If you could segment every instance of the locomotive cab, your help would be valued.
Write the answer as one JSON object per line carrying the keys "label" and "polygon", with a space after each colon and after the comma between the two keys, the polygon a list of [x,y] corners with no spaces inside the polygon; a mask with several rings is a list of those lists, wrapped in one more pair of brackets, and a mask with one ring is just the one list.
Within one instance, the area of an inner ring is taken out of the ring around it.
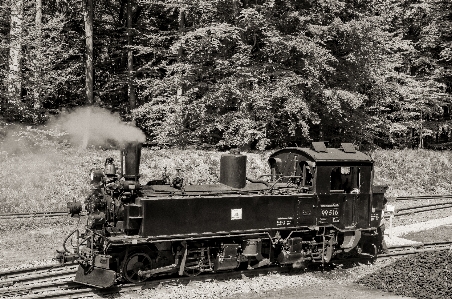
{"label": "locomotive cab", "polygon": [[269,161],[273,180],[278,184],[289,183],[299,188],[305,192],[314,194],[320,209],[320,214],[317,220],[317,224],[331,224],[341,229],[352,227],[366,228],[371,226],[371,214],[377,207],[377,202],[372,200],[373,161],[370,157],[356,150],[352,144],[343,143],[340,148],[327,148],[323,142],[314,142],[310,148],[285,148],[274,153],[270,156]]}

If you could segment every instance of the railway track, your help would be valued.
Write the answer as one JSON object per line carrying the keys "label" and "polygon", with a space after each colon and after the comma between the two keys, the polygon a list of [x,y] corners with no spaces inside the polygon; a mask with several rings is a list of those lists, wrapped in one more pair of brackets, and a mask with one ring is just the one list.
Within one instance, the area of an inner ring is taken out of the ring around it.
{"label": "railway track", "polygon": [[[70,214],[67,212],[56,211],[54,212],[43,212],[23,213],[14,213],[0,214],[0,219],[10,219],[29,218],[34,218],[41,217],[39,218],[52,217],[56,217],[67,216]],[[82,216],[87,214],[81,213],[81,214]]]}
{"label": "railway track", "polygon": [[[133,291],[143,289],[150,289],[155,288],[161,285],[184,285],[194,281],[202,282],[203,281],[239,279],[245,277],[249,278],[262,275],[267,275],[271,273],[276,273],[288,275],[299,274],[301,270],[284,267],[273,266],[259,269],[216,273],[206,273],[202,275],[191,277],[168,277],[160,278],[134,285],[120,285],[115,287],[104,289],[99,289],[74,283],[72,281],[75,275],[76,268],[75,264],[70,266],[48,267],[39,267],[14,271],[0,272],[0,298],[9,298],[18,297],[27,299],[32,298],[98,298],[104,297],[109,294],[115,294]],[[382,254],[378,255],[378,259],[384,259],[408,256],[417,253],[431,251],[448,250],[452,252],[452,242],[434,242],[430,243],[426,243],[415,246],[411,245],[404,245],[390,248],[389,254]],[[351,260],[345,260],[346,264]]]}
{"label": "railway track", "polygon": [[2,288],[14,285],[21,284],[26,284],[29,282],[37,281],[41,279],[47,279],[55,277],[59,277],[63,275],[69,275],[74,274],[76,269],[77,269],[77,265],[62,266],[58,265],[50,265],[48,266],[42,266],[16,270],[0,272],[0,287]]}
{"label": "railway track", "polygon": [[[430,211],[444,209],[448,208],[452,208],[452,195],[420,195],[416,196],[397,197],[391,204],[396,206],[394,217],[409,215]],[[385,214],[385,218],[389,218],[389,214]],[[415,204],[419,201],[422,201],[422,204]]]}
{"label": "railway track", "polygon": [[452,208],[452,201],[448,201],[446,202],[434,203],[430,203],[426,204],[400,208],[396,208],[396,212],[394,215],[395,217],[400,216],[414,214],[424,212],[449,208]]}
{"label": "railway track", "polygon": [[77,265],[64,266],[54,265],[47,266],[43,266],[24,269],[0,272],[0,298],[17,297],[25,298],[26,296],[33,295],[37,295],[49,289],[54,289],[63,286],[69,282],[74,278]]}
{"label": "railway track", "polygon": [[448,250],[452,252],[452,241],[443,241],[441,242],[435,242],[421,243],[418,245],[402,245],[394,247],[389,248],[390,253],[384,254],[379,254],[377,259],[384,259],[394,257],[402,257],[407,256],[418,253],[425,252],[435,251]]}
{"label": "railway track", "polygon": [[427,200],[432,199],[430,200],[441,199],[451,199],[452,201],[452,194],[448,195],[424,195],[408,196],[404,196],[398,197],[397,196],[396,201],[401,201],[420,200]]}
{"label": "railway track", "polygon": [[99,290],[93,287],[78,284],[73,282],[78,265],[63,266],[55,265],[53,266],[45,266],[4,272],[0,272],[0,298],[70,298],[95,297],[99,295],[107,294],[117,292],[119,288],[112,288],[108,290]]}

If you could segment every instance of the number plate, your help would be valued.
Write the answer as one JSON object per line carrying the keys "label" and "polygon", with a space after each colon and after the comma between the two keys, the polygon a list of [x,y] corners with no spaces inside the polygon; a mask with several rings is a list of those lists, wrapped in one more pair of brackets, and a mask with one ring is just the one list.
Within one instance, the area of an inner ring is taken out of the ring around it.
{"label": "number plate", "polygon": [[99,268],[108,269],[109,269],[109,257],[111,256],[100,255],[96,255],[95,257],[95,261],[94,265]]}
{"label": "number plate", "polygon": [[321,212],[321,216],[326,217],[330,217],[339,216],[339,209],[337,208],[326,208],[328,209],[322,208]]}

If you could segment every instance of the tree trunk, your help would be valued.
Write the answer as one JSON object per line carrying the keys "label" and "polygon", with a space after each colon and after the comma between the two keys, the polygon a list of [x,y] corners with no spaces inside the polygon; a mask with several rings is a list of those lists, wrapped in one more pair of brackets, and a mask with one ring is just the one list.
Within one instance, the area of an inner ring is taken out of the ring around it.
{"label": "tree trunk", "polygon": [[136,95],[134,83],[133,79],[134,75],[133,70],[133,51],[131,47],[133,42],[132,31],[133,24],[132,19],[133,15],[132,14],[132,0],[127,0],[127,31],[128,53],[128,87],[129,105],[130,109],[134,109],[136,106]]}
{"label": "tree trunk", "polygon": [[36,0],[36,11],[35,20],[36,38],[35,61],[34,84],[33,96],[34,98],[34,108],[37,109],[41,108],[41,101],[40,97],[41,93],[41,86],[39,83],[41,76],[42,68],[41,61],[42,53],[41,55],[42,47],[42,0]]}
{"label": "tree trunk", "polygon": [[419,148],[424,148],[423,131],[423,113],[421,109],[420,118],[420,122],[419,139],[420,139],[419,144]]}
{"label": "tree trunk", "polygon": [[[185,30],[185,10],[182,8],[180,8],[179,13],[179,32],[181,39],[184,34]],[[184,87],[182,84],[178,87],[177,91],[176,98],[177,103],[180,103],[181,99],[180,98],[184,93]],[[182,61],[181,60],[183,53],[183,49],[182,45],[181,45],[178,50],[178,61]]]}
{"label": "tree trunk", "polygon": [[[184,34],[185,30],[185,10],[182,8],[180,8],[179,13],[179,33],[181,37]],[[181,57],[183,53],[183,50],[182,45],[178,50],[179,59]]]}
{"label": "tree trunk", "polygon": [[7,102],[9,106],[19,107],[21,100],[22,78],[21,70],[22,48],[23,13],[24,6],[23,5],[23,0],[15,0],[11,2],[10,40],[9,63],[9,68],[7,84],[8,96]]}
{"label": "tree trunk", "polygon": [[94,8],[93,1],[95,0],[85,0],[85,7],[84,16],[85,28],[86,50],[86,80],[85,84],[86,88],[86,98],[87,104],[93,104],[94,100],[93,99],[93,88],[94,84],[93,69],[93,12]]}

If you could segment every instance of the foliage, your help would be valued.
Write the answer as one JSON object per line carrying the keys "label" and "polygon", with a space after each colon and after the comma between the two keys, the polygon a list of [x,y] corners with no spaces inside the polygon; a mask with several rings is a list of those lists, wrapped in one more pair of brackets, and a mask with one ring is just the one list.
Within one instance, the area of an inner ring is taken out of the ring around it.
{"label": "foliage", "polygon": [[[389,5],[385,3],[384,13],[387,26],[386,30],[391,33],[392,38],[388,48],[392,53],[388,73],[385,80],[390,88],[389,99],[383,106],[387,108],[380,116],[388,118],[390,131],[394,131],[394,127],[398,127],[398,132],[406,131],[412,127],[425,136],[429,133],[423,129],[423,123],[425,119],[433,119],[442,118],[443,108],[450,105],[450,90],[444,82],[444,67],[441,63],[433,48],[433,39],[437,42],[445,37],[438,33],[439,28],[445,25],[440,19],[436,1],[416,1],[406,0],[404,1],[391,1]],[[393,139],[388,141],[395,144],[401,144]],[[398,136],[392,134],[389,138]]]}
{"label": "foliage", "polygon": [[0,5],[0,103],[4,103],[6,100],[6,82],[8,66],[9,47],[8,42],[9,29],[10,17],[10,12],[9,5],[8,1],[3,1]]}
{"label": "foliage", "polygon": [[436,152],[431,150],[409,149],[403,149],[401,150],[376,150],[370,154],[375,162],[375,184],[384,184],[390,186],[386,194],[391,197],[415,195],[422,194],[451,194],[452,191],[449,183],[451,179],[450,170],[451,153],[447,151]]}
{"label": "foliage", "polygon": [[[382,146],[407,146],[416,136],[408,133],[411,128],[423,136],[436,133],[427,130],[425,120],[441,120],[440,128],[449,125],[442,118],[443,110],[450,106],[452,67],[450,17],[452,5],[440,0],[338,0],[334,1],[312,0],[213,0],[184,2],[173,0],[165,1],[101,0],[95,2],[94,33],[95,104],[121,113],[125,119],[135,118],[138,125],[147,133],[149,142],[163,146],[214,146],[220,148],[238,147],[262,149],[288,145],[302,145],[314,140],[327,140],[333,143],[352,142],[363,147]],[[34,123],[44,122],[52,115],[85,102],[84,81],[84,58],[83,1],[45,1],[43,6],[42,31],[35,26],[35,0],[25,0],[25,8],[22,99],[20,108],[7,106],[5,78],[8,67],[8,45],[10,25],[8,2],[1,3],[0,21],[0,97],[2,101],[2,117],[7,120]],[[128,49],[133,51],[133,82],[137,88],[138,107],[131,112],[128,101]],[[127,4],[132,4],[132,24],[131,37],[127,32]],[[132,47],[126,46],[129,36],[133,40]]]}

